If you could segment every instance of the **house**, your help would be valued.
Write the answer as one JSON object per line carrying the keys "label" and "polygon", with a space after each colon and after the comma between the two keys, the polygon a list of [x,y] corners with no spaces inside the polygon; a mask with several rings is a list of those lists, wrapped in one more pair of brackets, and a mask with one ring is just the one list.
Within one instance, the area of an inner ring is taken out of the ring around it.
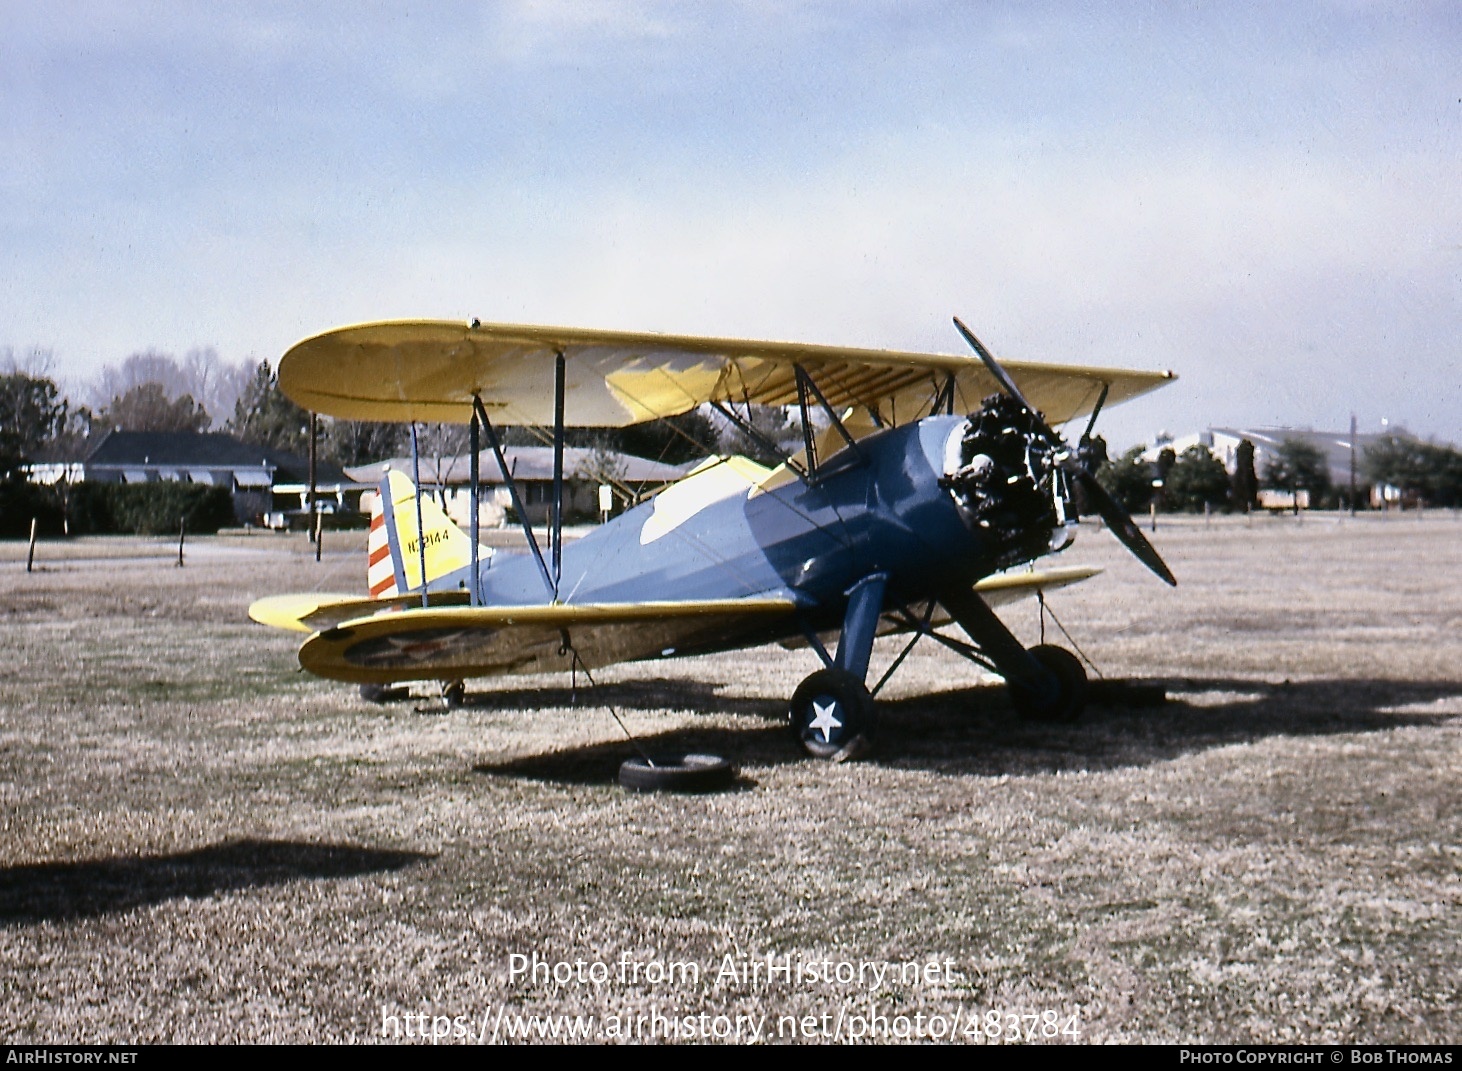
{"label": "house", "polygon": [[[684,476],[688,466],[676,466],[606,450],[566,446],[563,451],[564,515],[570,519],[600,516],[600,485],[612,485],[616,504],[622,506]],[[504,446],[504,458],[531,524],[546,524],[553,497],[554,448],[548,446]],[[421,456],[418,461],[421,487],[434,493],[445,511],[457,524],[468,527],[471,513],[470,478],[471,454],[437,457]],[[481,451],[478,462],[481,487],[480,524],[499,527],[507,521],[511,497],[501,475],[495,455],[490,451]],[[370,465],[345,468],[345,475],[359,483],[377,485],[391,469],[411,477],[414,465],[410,457],[390,459]]]}
{"label": "house", "polygon": [[[1195,445],[1206,447],[1232,474],[1236,466],[1238,445],[1246,438],[1254,445],[1254,469],[1262,481],[1266,464],[1277,455],[1280,448],[1287,440],[1298,440],[1318,450],[1325,460],[1333,486],[1338,489],[1349,488],[1353,464],[1358,489],[1370,486],[1361,469],[1366,449],[1373,444],[1397,434],[1405,435],[1404,431],[1389,429],[1382,433],[1360,433],[1321,431],[1305,428],[1273,427],[1238,428],[1214,427],[1177,438],[1162,432],[1143,454],[1144,459],[1155,461],[1162,449],[1172,449],[1176,456]],[[1260,493],[1260,505],[1264,508],[1293,508],[1295,497],[1287,492]],[[1399,493],[1395,488],[1383,487],[1371,490],[1371,505],[1394,504]],[[1308,492],[1301,491],[1298,508],[1308,508]]]}
{"label": "house", "polygon": [[[286,512],[303,508],[308,492],[308,461],[295,455],[245,443],[226,433],[162,432],[137,432],[118,429],[107,432],[89,442],[84,461],[36,467],[33,477],[37,482],[80,481],[135,483],[177,481],[228,488],[232,498],[235,517],[242,524],[262,523],[271,514],[281,519]],[[322,462],[317,464],[316,480],[317,496],[341,511],[359,509],[359,494],[368,489],[351,481],[338,466]]]}
{"label": "house", "polygon": [[1250,429],[1212,428],[1216,455],[1225,461],[1226,467],[1232,470],[1234,453],[1240,441],[1247,438],[1255,445],[1255,469],[1262,476],[1265,464],[1275,455],[1286,440],[1297,440],[1317,449],[1325,459],[1333,485],[1339,489],[1350,485],[1353,459],[1359,486],[1367,482],[1361,473],[1361,465],[1367,448],[1393,433],[1356,433],[1353,438],[1349,431],[1339,432],[1277,427],[1260,427]]}

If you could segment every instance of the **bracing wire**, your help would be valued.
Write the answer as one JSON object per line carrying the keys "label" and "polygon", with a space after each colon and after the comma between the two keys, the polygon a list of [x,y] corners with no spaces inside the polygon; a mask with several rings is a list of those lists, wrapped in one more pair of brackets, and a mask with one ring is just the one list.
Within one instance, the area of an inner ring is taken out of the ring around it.
{"label": "bracing wire", "polygon": [[1045,618],[1048,614],[1052,621],[1071,646],[1096,675],[1100,679],[1106,679],[1100,669],[1081,647],[1055,614],[1046,600],[1043,592],[1037,591],[1041,617],[1041,642],[1045,642]]}
{"label": "bracing wire", "polygon": [[[560,652],[571,655],[571,672],[573,676],[573,684],[571,688],[571,694],[576,696],[576,674],[581,668],[592,689],[598,687],[589,669],[564,632]],[[604,705],[629,741],[647,765],[653,768],[656,764],[626,725],[614,705],[606,703]]]}

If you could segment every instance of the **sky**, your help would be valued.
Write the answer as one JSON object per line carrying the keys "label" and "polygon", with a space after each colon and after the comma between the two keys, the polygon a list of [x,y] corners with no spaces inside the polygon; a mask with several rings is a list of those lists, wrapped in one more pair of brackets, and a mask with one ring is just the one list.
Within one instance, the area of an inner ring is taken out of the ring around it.
{"label": "sky", "polygon": [[1401,427],[1462,444],[1462,8],[1451,2],[1186,3],[522,0],[497,3],[0,3],[0,352],[45,349],[72,390],[133,353],[214,347],[225,361],[276,359],[296,340],[345,323],[394,318],[482,319],[963,353],[950,318],[957,314],[1002,358],[1175,370],[1177,383],[1102,415],[1100,427],[1114,446],[1216,426]]}

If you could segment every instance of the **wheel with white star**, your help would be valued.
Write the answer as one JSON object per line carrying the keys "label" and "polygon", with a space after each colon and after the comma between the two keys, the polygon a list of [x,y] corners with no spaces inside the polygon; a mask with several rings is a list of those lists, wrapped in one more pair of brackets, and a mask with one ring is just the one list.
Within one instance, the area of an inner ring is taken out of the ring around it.
{"label": "wheel with white star", "polygon": [[875,722],[875,705],[869,691],[859,678],[843,670],[828,668],[813,673],[796,689],[791,702],[791,729],[805,750],[814,757],[840,762],[859,757],[870,749]]}

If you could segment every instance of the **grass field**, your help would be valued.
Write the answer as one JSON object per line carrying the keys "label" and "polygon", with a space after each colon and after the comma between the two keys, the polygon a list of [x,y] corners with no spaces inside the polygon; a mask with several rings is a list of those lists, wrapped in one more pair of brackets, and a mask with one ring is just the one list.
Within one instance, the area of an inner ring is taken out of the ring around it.
{"label": "grass field", "polygon": [[[244,614],[253,597],[292,590],[361,590],[362,536],[339,534],[319,565],[300,536],[222,536],[190,543],[184,569],[168,542],[90,539],[42,546],[28,575],[23,544],[0,548],[0,1042],[367,1041],[425,1028],[505,1037],[520,1016],[594,1015],[591,1037],[676,1028],[760,1030],[765,1038],[919,1029],[968,1041],[1018,1030],[1067,1041],[1461,1042],[1462,1030],[1462,519],[1439,513],[1388,517],[1164,521],[1154,538],[1182,584],[1168,591],[1100,530],[1087,530],[1062,560],[1106,565],[1105,576],[1053,596],[1051,608],[1106,677],[1150,679],[1167,687],[1166,705],[1096,705],[1076,727],[1019,724],[1000,689],[949,653],[922,644],[885,691],[878,753],[839,767],[802,758],[782,724],[786,697],[815,666],[810,654],[774,649],[602,671],[592,693],[555,677],[478,682],[466,708],[444,714],[425,701],[368,707],[352,690],[297,673],[294,638],[253,625]],[[615,784],[616,764],[631,753],[609,707],[655,747],[719,751],[741,769],[735,790],[706,796],[628,795]],[[1028,643],[1041,627],[1033,602],[1002,612]],[[512,974],[536,956],[562,984]],[[771,955],[803,975],[748,976]]]}

